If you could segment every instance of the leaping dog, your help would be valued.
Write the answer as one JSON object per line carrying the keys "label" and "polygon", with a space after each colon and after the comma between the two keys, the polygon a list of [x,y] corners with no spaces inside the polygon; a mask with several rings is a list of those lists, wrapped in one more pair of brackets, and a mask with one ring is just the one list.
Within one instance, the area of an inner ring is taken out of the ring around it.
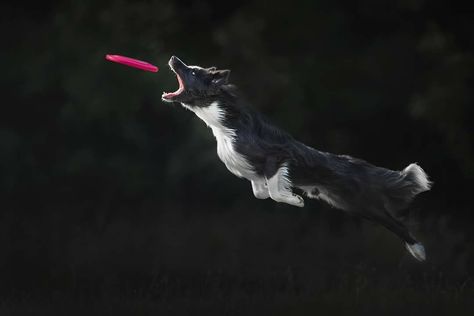
{"label": "leaping dog", "polygon": [[192,111],[210,127],[217,141],[217,154],[230,172],[239,177],[249,180],[255,197],[259,199],[270,199],[299,207],[304,207],[304,198],[294,192],[299,191],[309,198],[322,200],[333,206],[382,225],[400,237],[405,243],[407,249],[417,260],[424,261],[426,257],[423,245],[414,238],[401,218],[402,213],[417,194],[429,190],[431,185],[427,175],[418,164],[412,163],[400,172],[375,166],[365,161],[345,155],[337,155],[316,150],[296,140],[286,132],[273,125],[262,115],[245,102],[234,85],[229,83],[230,70],[219,70],[214,67],[204,68],[197,66],[189,66],[173,55],[169,61],[170,68],[176,75],[179,85],[178,91],[170,93],[163,93],[162,100],[168,102],[178,102],[187,109]]}

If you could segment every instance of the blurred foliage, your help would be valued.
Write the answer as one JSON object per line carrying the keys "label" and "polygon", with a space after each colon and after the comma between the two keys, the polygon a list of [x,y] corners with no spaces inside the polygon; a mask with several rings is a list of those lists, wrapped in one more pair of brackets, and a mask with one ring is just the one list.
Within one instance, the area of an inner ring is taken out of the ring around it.
{"label": "blurred foliage", "polygon": [[[260,280],[271,287],[273,272],[285,284],[295,282],[310,293],[333,286],[344,286],[338,275],[354,275],[402,286],[392,278],[415,278],[422,271],[427,278],[443,273],[443,286],[458,285],[469,279],[474,265],[471,192],[474,178],[473,87],[474,62],[473,11],[452,2],[415,0],[338,2],[334,1],[219,2],[207,1],[83,1],[46,1],[24,7],[19,3],[1,4],[0,33],[5,44],[0,52],[2,99],[0,110],[0,244],[4,252],[0,259],[0,289],[3,296],[55,289],[104,294],[116,289],[152,286],[169,278],[193,285],[192,276],[205,283],[206,275],[229,280],[239,274],[241,284]],[[315,201],[303,210],[253,199],[249,183],[230,175],[215,154],[215,141],[203,123],[178,106],[161,103],[161,92],[175,89],[177,82],[165,64],[173,53],[192,64],[232,69],[232,79],[256,107],[303,142],[325,151],[350,154],[392,169],[400,169],[412,162],[419,162],[435,182],[434,190],[423,195],[415,202],[413,223],[428,246],[429,263],[421,268],[410,263],[396,238],[381,229],[356,220]],[[162,69],[155,75],[104,61],[104,54],[115,53],[151,61]],[[288,271],[294,271],[298,281],[288,281]],[[161,290],[151,289],[152,295],[166,295]],[[370,267],[360,273],[356,266]]]}

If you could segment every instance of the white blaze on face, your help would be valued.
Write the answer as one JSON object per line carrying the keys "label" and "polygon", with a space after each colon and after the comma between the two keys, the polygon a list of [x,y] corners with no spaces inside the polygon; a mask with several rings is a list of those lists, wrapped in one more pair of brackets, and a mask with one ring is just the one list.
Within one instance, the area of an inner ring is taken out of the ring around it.
{"label": "white blaze on face", "polygon": [[245,158],[237,152],[236,152],[234,148],[235,130],[223,126],[221,122],[225,114],[224,110],[219,106],[219,101],[214,101],[209,106],[203,107],[193,107],[183,104],[184,107],[192,111],[211,128],[214,135],[217,141],[217,154],[231,172],[239,177],[243,177],[250,180],[256,178],[253,168]]}

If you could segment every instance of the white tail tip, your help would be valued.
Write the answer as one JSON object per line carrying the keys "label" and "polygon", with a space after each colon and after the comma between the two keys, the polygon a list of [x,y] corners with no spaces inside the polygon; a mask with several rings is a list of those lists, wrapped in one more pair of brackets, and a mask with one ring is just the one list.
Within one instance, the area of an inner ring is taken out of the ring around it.
{"label": "white tail tip", "polygon": [[407,249],[412,256],[419,261],[424,261],[426,260],[426,256],[424,246],[420,243],[411,244],[405,243],[405,245]]}
{"label": "white tail tip", "polygon": [[430,190],[432,183],[428,178],[427,174],[425,172],[418,164],[414,163],[412,163],[403,170],[403,173],[407,174],[411,174],[414,178],[419,188],[417,193]]}

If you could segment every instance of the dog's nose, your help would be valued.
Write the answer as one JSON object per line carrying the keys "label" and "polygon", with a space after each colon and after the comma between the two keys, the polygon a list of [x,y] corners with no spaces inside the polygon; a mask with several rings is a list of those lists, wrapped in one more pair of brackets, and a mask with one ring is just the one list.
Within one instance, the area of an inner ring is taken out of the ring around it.
{"label": "dog's nose", "polygon": [[171,57],[169,62],[174,65],[180,65],[185,66],[187,65],[183,62],[177,57],[173,55],[172,57]]}

